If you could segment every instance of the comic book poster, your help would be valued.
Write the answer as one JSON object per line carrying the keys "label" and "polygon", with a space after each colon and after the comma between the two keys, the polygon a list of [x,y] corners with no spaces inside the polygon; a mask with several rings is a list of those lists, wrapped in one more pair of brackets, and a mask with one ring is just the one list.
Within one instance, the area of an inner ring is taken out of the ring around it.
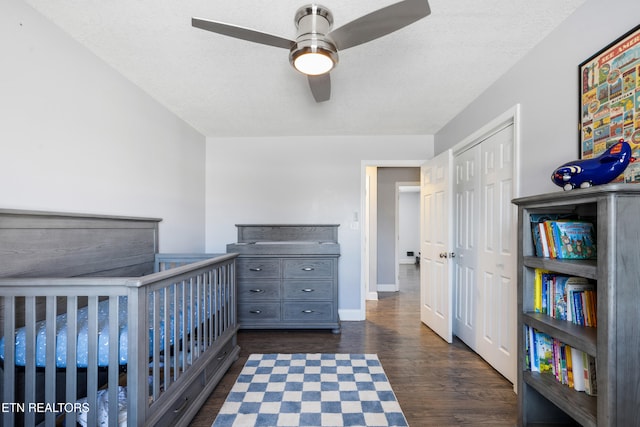
{"label": "comic book poster", "polygon": [[[640,25],[579,65],[580,81],[580,146],[581,158],[585,159],[597,156],[619,140],[624,139],[631,145],[633,157],[640,159]],[[617,182],[640,182],[640,162],[634,162],[629,164],[623,175],[618,178]]]}

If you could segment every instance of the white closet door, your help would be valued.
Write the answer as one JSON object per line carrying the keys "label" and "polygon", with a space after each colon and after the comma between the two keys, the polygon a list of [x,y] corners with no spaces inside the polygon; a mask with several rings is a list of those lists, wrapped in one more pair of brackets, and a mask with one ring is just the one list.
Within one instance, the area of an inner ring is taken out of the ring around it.
{"label": "white closet door", "polygon": [[477,352],[510,381],[515,382],[516,376],[516,279],[516,240],[515,226],[518,212],[511,201],[514,196],[514,150],[513,125],[499,131],[481,143],[481,165],[480,182],[481,194],[479,218],[478,291],[477,299],[479,312]]}
{"label": "white closet door", "polygon": [[454,251],[455,255],[454,272],[453,333],[475,351],[477,338],[476,334],[477,314],[477,290],[478,238],[479,200],[480,146],[477,145],[454,157],[454,192],[455,196],[454,207],[455,216],[454,233]]}
{"label": "white closet door", "polygon": [[421,304],[421,320],[447,342],[452,343],[452,324],[451,313],[452,299],[450,250],[451,244],[450,215],[452,210],[451,201],[452,195],[450,173],[452,166],[452,154],[450,149],[424,164],[421,170],[421,256],[420,260]]}

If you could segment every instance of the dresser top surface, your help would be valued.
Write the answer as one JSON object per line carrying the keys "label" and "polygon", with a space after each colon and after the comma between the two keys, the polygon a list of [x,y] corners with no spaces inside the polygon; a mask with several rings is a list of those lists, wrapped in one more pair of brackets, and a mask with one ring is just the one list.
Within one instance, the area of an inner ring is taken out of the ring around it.
{"label": "dresser top surface", "polygon": [[338,243],[338,225],[332,224],[237,224],[237,242],[240,243],[256,245],[304,245]]}

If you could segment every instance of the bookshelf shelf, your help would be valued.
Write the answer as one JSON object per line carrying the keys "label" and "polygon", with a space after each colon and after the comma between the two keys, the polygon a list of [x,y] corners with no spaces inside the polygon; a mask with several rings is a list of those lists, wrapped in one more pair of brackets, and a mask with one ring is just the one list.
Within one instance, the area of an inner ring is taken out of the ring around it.
{"label": "bookshelf shelf", "polygon": [[523,263],[526,267],[543,269],[553,271],[564,274],[584,277],[596,280],[597,278],[597,260],[568,260],[545,258],[533,256],[524,257]]}
{"label": "bookshelf shelf", "polygon": [[[518,425],[528,427],[551,424],[558,425],[611,426],[640,425],[640,351],[640,311],[637,307],[640,296],[640,186],[629,184],[610,184],[590,188],[525,197],[513,200],[519,210],[518,237]],[[559,274],[583,277],[595,283],[597,306],[597,328],[581,326],[533,311],[535,269],[547,270]],[[591,396],[559,383],[553,374],[531,372],[527,360],[527,327],[531,327],[594,357],[596,362],[597,396]],[[554,213],[563,214],[571,213],[588,218],[596,224],[597,260],[567,260],[536,257],[531,230],[531,216]]]}
{"label": "bookshelf shelf", "polygon": [[584,426],[597,426],[597,398],[581,392],[571,391],[567,392],[567,387],[557,382],[553,376],[549,374],[543,374],[527,371],[523,377],[524,382],[541,394],[545,394],[554,400],[559,408],[567,413],[575,421]]}
{"label": "bookshelf shelf", "polygon": [[587,353],[593,356],[597,356],[597,328],[580,326],[569,322],[555,319],[545,314],[537,313],[523,313],[523,323],[533,327],[540,331],[548,334],[557,338],[564,343],[573,347],[578,348]]}

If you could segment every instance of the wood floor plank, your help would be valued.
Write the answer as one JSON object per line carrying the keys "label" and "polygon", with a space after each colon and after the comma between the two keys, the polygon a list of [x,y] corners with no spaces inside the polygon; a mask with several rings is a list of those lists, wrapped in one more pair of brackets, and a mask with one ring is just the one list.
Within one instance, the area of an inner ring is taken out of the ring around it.
{"label": "wood floor plank", "polygon": [[414,427],[433,426],[441,427],[454,426],[515,426],[517,412],[514,386],[457,338],[449,345],[419,321],[419,268],[412,265],[402,265],[400,280],[400,293],[381,293],[378,301],[367,301],[367,320],[362,322],[342,322],[342,334],[335,335],[327,331],[239,331],[238,340],[241,349],[240,358],[233,365],[209,397],[192,422],[191,427],[210,427],[248,357],[251,353],[374,353],[378,355],[409,424]]}

